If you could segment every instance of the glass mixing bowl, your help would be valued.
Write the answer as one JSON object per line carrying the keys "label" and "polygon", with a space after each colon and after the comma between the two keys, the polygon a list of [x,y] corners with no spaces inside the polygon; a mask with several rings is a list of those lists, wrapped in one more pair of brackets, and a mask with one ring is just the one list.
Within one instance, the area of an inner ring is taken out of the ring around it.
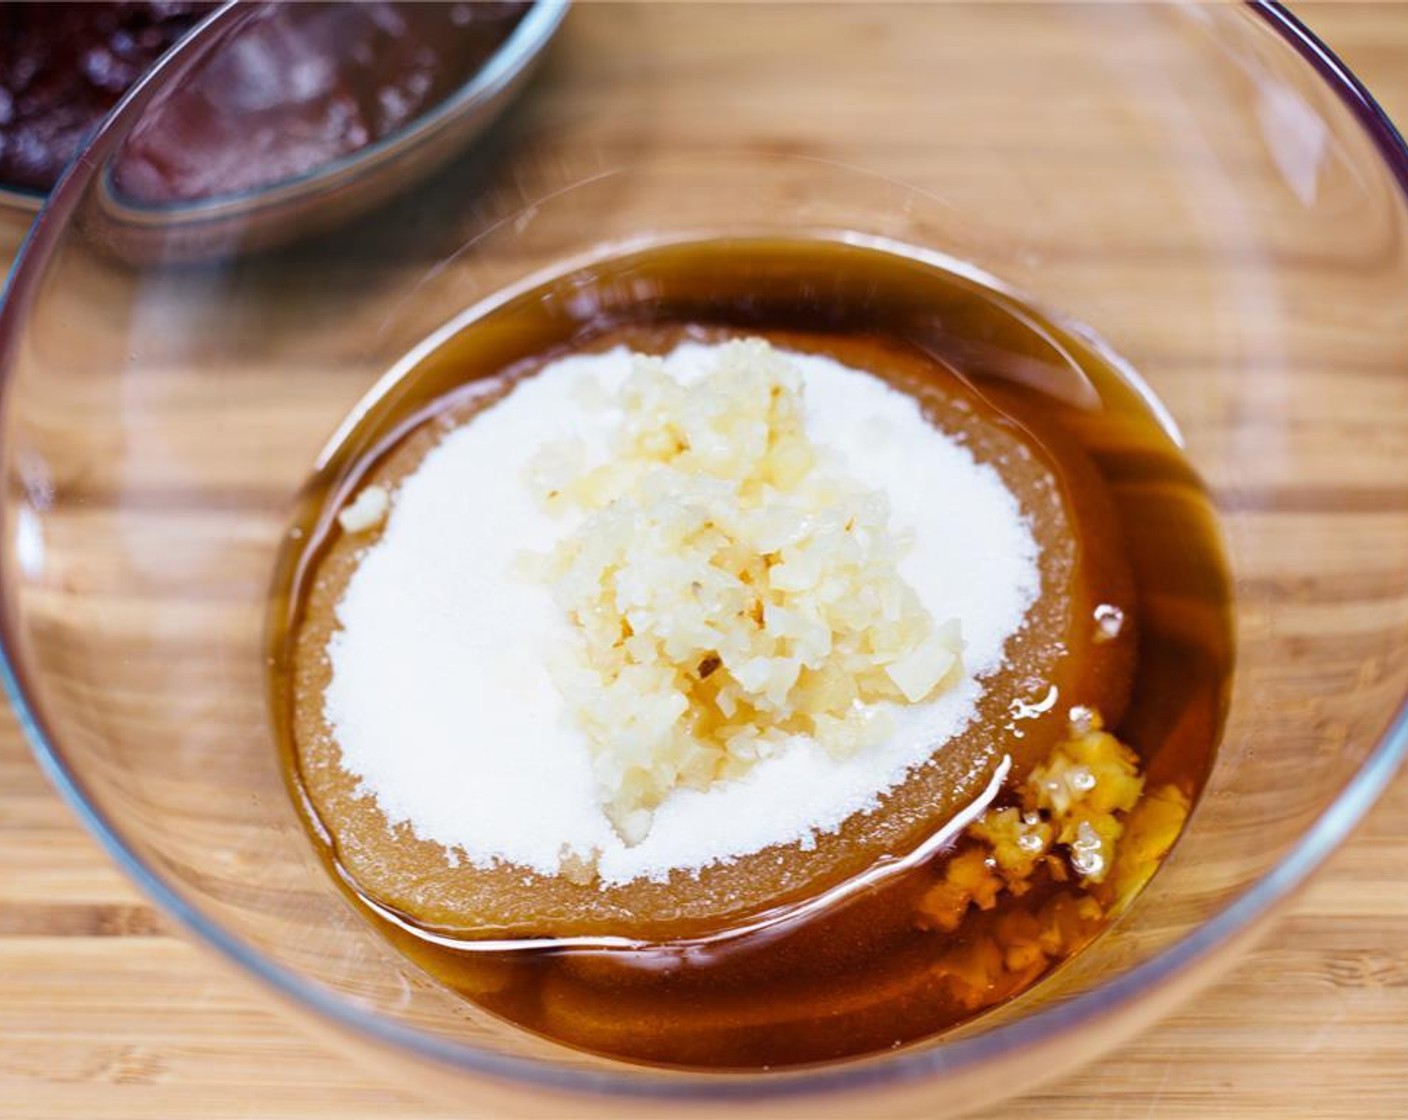
{"label": "glass mixing bowl", "polygon": [[[55,193],[26,246],[3,309],[3,638],[6,681],[41,762],[93,831],[178,924],[400,1083],[459,1101],[465,1115],[633,1116],[728,1107],[741,1115],[946,1115],[1013,1092],[1099,1053],[1227,963],[1349,830],[1388,779],[1408,743],[1408,509],[1403,478],[1408,454],[1408,157],[1392,127],[1335,59],[1278,7],[591,5],[572,11],[526,97],[468,154],[416,189],[334,233],[270,254],[235,225],[195,260],[178,229],[147,225],[134,245],[104,189],[105,172],[153,100],[235,45],[238,11],[191,39],[122,105]],[[701,1075],[626,1066],[531,1037],[447,993],[392,952],[344,902],[311,849],[282,784],[266,701],[263,633],[270,576],[295,496],[348,412],[436,325],[541,271],[649,241],[730,233],[817,234],[903,244],[960,258],[1097,331],[1157,393],[1220,508],[1236,587],[1240,647],[1224,748],[1187,832],[1154,883],[1112,931],[1034,992],[948,1036],[867,1059],[783,1073]]]}

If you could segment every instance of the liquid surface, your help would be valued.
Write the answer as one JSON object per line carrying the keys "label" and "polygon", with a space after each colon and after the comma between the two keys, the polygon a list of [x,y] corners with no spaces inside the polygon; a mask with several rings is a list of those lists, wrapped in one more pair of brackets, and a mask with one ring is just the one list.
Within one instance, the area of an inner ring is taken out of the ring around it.
{"label": "liquid surface", "polygon": [[[1096,934],[1124,899],[1090,902],[1078,886],[1047,869],[985,910],[975,905],[953,929],[927,915],[927,901],[969,846],[962,840],[817,908],[801,904],[912,852],[997,783],[996,804],[1016,803],[1022,783],[1065,735],[1072,707],[1093,707],[1136,753],[1150,784],[1193,798],[1204,780],[1221,723],[1231,659],[1228,590],[1215,530],[1202,488],[1141,396],[1097,351],[1030,308],[950,271],[885,252],[823,242],[712,242],[650,251],[584,269],[510,301],[446,339],[378,401],[310,486],[300,517],[304,546],[284,557],[273,610],[274,697],[291,785],[309,817],[310,833],[362,909],[406,955],[448,985],[503,1016],[567,1043],[637,1060],[708,1067],[758,1067],[824,1060],[881,1049],[937,1032],[1021,990]],[[405,476],[451,424],[467,421],[512,379],[530,375],[551,355],[623,344],[652,353],[686,338],[715,339],[759,334],[785,349],[826,354],[916,395],[933,424],[962,437],[979,460],[992,463],[1024,506],[1043,550],[1043,596],[1009,649],[1007,671],[991,683],[975,731],[945,765],[923,767],[875,812],[851,820],[808,853],[768,851],[708,874],[606,891],[508,871],[499,877],[449,866],[441,850],[390,828],[337,764],[336,750],[319,728],[320,654],[360,546],[333,530],[335,513],[358,486]],[[632,947],[489,950],[456,944],[463,937],[621,936],[645,943]],[[1100,629],[1095,611],[1114,606],[1128,622],[1112,639]]]}

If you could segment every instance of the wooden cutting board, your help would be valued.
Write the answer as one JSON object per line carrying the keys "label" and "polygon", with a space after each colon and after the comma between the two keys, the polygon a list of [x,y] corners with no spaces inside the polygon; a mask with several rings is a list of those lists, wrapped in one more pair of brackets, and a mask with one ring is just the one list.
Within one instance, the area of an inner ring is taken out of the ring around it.
{"label": "wooden cutting board", "polygon": [[[264,1007],[261,996],[173,934],[74,820],[41,777],[8,711],[0,709],[0,1116],[28,1120],[147,1120],[251,1117],[426,1120],[452,1117],[307,1040]],[[1069,1118],[1408,1117],[1408,777],[1406,773],[1273,934],[1222,982],[1149,1032],[1083,1071],[994,1112],[992,1118]],[[1397,119],[1408,122],[1408,3],[1304,3],[1296,9],[1346,60]],[[23,223],[0,215],[0,265],[9,261],[23,233]]]}

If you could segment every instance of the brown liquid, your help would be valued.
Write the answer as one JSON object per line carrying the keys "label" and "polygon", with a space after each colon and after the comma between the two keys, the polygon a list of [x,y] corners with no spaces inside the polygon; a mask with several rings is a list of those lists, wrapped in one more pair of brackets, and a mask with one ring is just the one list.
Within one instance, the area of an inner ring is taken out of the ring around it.
{"label": "brown liquid", "polygon": [[[916,917],[923,893],[943,875],[948,851],[820,910],[787,916],[785,908],[909,850],[978,794],[1004,757],[1015,762],[1001,802],[1062,735],[1071,705],[1092,705],[1139,754],[1151,788],[1171,785],[1195,797],[1209,768],[1225,705],[1231,661],[1230,592],[1208,503],[1199,482],[1140,393],[1097,350],[1028,306],[950,271],[900,255],[828,242],[715,241],[651,250],[585,267],[508,301],[450,337],[380,397],[309,486],[299,517],[303,546],[283,557],[273,606],[274,700],[291,787],[330,866],[381,932],[431,975],[508,1019],[567,1043],[636,1060],[706,1067],[756,1067],[819,1061],[879,1050],[940,1031],[1021,990],[1093,937],[1105,920],[1079,916],[1080,888],[1039,871],[1029,892],[968,915],[953,933],[924,928]],[[412,470],[447,421],[471,418],[491,377],[530,375],[548,356],[625,341],[638,349],[665,349],[683,334],[716,337],[758,333],[787,348],[821,351],[915,393],[936,425],[958,433],[1000,470],[1031,518],[1044,550],[1043,591],[1060,586],[1008,654],[1015,670],[987,689],[1003,703],[979,714],[985,735],[960,751],[968,778],[925,767],[865,820],[852,820],[805,858],[788,851],[696,883],[674,882],[596,903],[597,890],[541,878],[524,893],[482,874],[422,874],[444,854],[389,826],[336,764],[336,744],[316,745],[320,655],[332,604],[356,561],[356,546],[333,530],[335,514],[354,487]],[[619,933],[655,943],[647,947],[495,950],[455,946],[454,937]],[[1004,730],[1010,700],[1039,698],[1054,683],[1061,698],[1049,714],[1023,722],[1020,736]],[[1136,622],[1116,642],[1093,641],[1090,615],[1098,603],[1116,603]],[[1042,930],[1048,952],[1002,955]],[[768,928],[728,938],[722,931],[780,913]],[[776,880],[760,875],[764,862],[787,870]],[[396,860],[415,889],[395,884]]]}

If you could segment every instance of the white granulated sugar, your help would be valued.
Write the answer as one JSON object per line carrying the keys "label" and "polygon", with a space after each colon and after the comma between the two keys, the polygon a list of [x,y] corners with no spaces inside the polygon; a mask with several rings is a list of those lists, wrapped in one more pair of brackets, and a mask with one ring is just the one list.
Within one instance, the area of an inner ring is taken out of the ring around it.
{"label": "white granulated sugar", "polygon": [[[984,679],[1001,666],[1004,646],[1039,593],[1038,547],[1016,501],[996,472],[925,421],[915,400],[871,375],[816,355],[788,354],[804,377],[807,427],[814,442],[838,453],[856,480],[889,496],[892,529],[913,534],[914,546],[899,568],[934,618],[962,620],[965,678],[929,703],[892,707],[893,732],[884,742],[840,761],[802,737],[737,781],[699,791],[677,789],[657,808],[649,834],[633,848],[620,841],[597,802],[586,736],[569,722],[547,666],[547,651],[575,640],[548,587],[521,574],[523,552],[546,552],[575,522],[545,513],[523,478],[540,447],[572,436],[583,442],[588,463],[600,460],[622,414],[610,401],[631,371],[631,355],[622,348],[554,361],[471,422],[449,433],[397,490],[381,539],[366,552],[339,606],[324,710],[347,767],[388,816],[477,866],[504,861],[544,875],[557,874],[562,853],[598,851],[602,885],[667,876],[672,869],[696,870],[777,844],[808,843],[865,809],[970,723]],[[669,374],[687,382],[712,367],[716,346],[682,344],[665,360]]]}

